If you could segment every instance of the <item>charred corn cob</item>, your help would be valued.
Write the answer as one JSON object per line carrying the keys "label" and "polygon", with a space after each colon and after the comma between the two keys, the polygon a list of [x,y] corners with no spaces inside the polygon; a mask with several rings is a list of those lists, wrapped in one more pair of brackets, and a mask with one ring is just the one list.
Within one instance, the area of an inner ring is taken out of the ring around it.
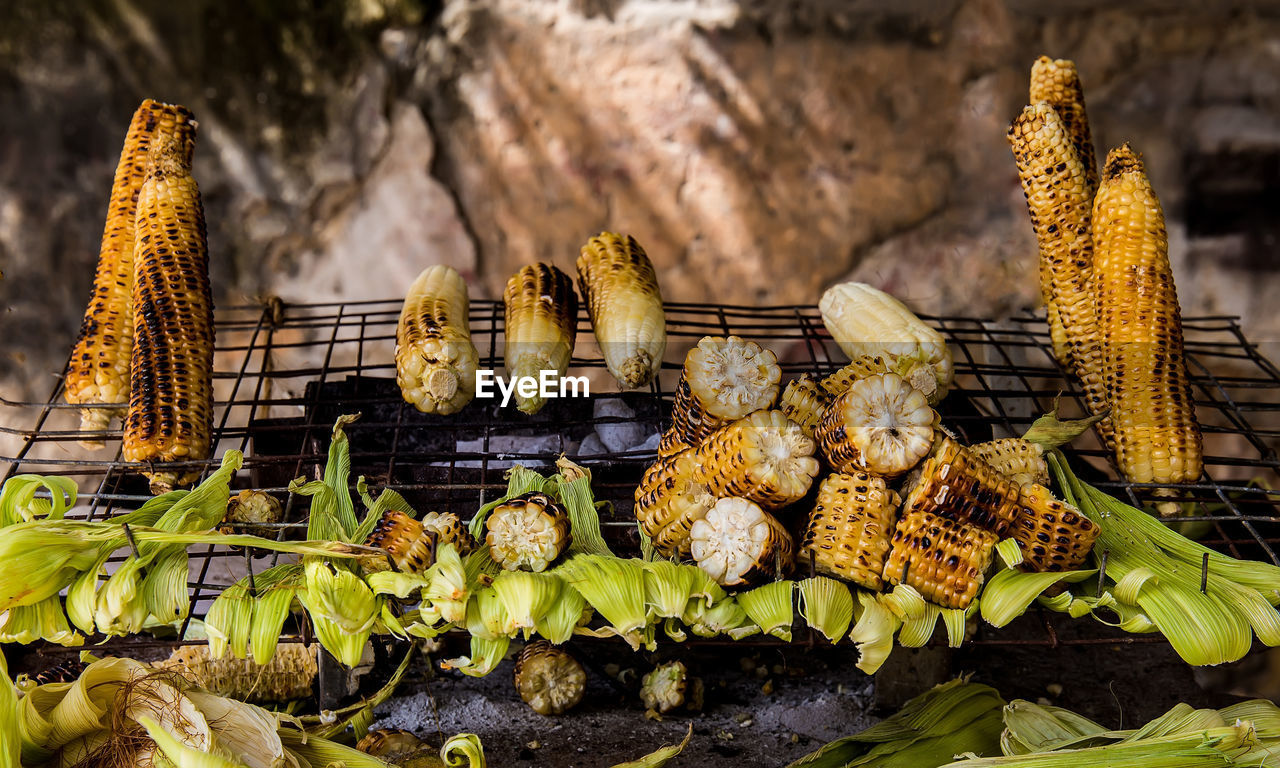
{"label": "charred corn cob", "polygon": [[687,354],[681,378],[677,386],[672,414],[673,428],[682,440],[690,445],[697,445],[718,428],[758,410],[772,407],[778,396],[781,371],[775,354],[755,343],[735,336],[723,337],[706,336]]}
{"label": "charred corn cob", "polygon": [[781,396],[780,408],[791,420],[799,425],[809,437],[813,437],[815,429],[821,421],[824,413],[831,400],[827,392],[819,386],[813,376],[805,374],[788,383]]}
{"label": "charred corn cob", "polygon": [[815,431],[815,436],[828,460],[837,471],[849,473],[863,471],[890,477],[899,475],[911,469],[928,453],[933,445],[935,414],[923,395],[896,374],[884,373],[855,381],[846,392],[834,400]]}
{"label": "charred corn cob", "polygon": [[280,643],[268,665],[259,666],[250,659],[238,659],[229,656],[221,659],[212,659],[207,645],[189,645],[176,648],[168,659],[154,664],[157,668],[181,673],[189,678],[197,685],[212,693],[244,701],[261,703],[290,701],[310,697],[318,671],[317,644]]}
{"label": "charred corn cob", "polygon": [[[558,377],[563,377],[568,367],[574,346],[577,327],[577,298],[571,278],[555,267],[544,263],[524,266],[509,280],[504,294],[505,314],[505,360],[510,377],[539,379],[542,370],[555,371]],[[537,413],[546,403],[539,393],[525,398],[517,389],[515,396],[518,410],[528,414]]]}
{"label": "charred corn cob", "polygon": [[706,514],[716,502],[716,497],[710,493],[706,485],[697,479],[696,465],[690,452],[685,452],[654,464],[644,475],[635,493],[635,513],[639,524],[659,552],[668,557],[675,556],[686,558],[690,552],[689,533],[694,523]]}
{"label": "charred corn cob", "polygon": [[825,327],[842,350],[868,374],[890,372],[900,375],[935,404],[944,398],[954,377],[952,355],[941,334],[926,324],[897,299],[865,283],[849,282],[833,286],[824,293],[819,305]]}
{"label": "charred corn cob", "polygon": [[246,533],[266,538],[276,538],[278,531],[272,526],[283,521],[283,508],[279,500],[267,493],[255,490],[245,490],[230,499],[223,522],[231,524],[225,530],[231,533]]}
{"label": "charred corn cob", "polygon": [[474,399],[478,354],[470,335],[467,284],[455,269],[444,265],[435,265],[424,270],[411,285],[400,315],[397,329],[395,353],[398,384],[405,400],[424,413],[452,414]]}
{"label": "charred corn cob", "polygon": [[811,556],[817,572],[846,580],[872,590],[879,590],[882,586],[882,575],[891,540],[899,498],[893,490],[887,488],[883,478],[863,473],[849,474],[832,473],[820,485],[816,505],[809,518],[807,530],[801,546],[800,558]]}
{"label": "charred corn cob", "polygon": [[417,751],[423,746],[423,741],[410,732],[399,729],[378,729],[371,731],[358,741],[356,749],[372,756],[381,758],[402,757]]}
{"label": "charred corn cob", "polygon": [[954,520],[948,520],[928,512],[908,510],[898,524],[883,575],[884,582],[891,585],[904,583],[914,588],[925,598],[945,608],[966,608],[978,594],[994,555],[994,549],[999,537],[978,527]]}
{"label": "charred corn cob", "polygon": [[[123,439],[123,457],[131,462],[159,462],[204,459],[210,456],[213,409],[212,372],[214,342],[213,310],[208,269],[208,254],[203,209],[197,184],[190,173],[194,130],[155,135],[150,148],[147,177],[139,191],[135,231],[133,293],[134,348],[131,359],[130,398]],[[154,493],[196,480],[202,472],[195,470],[147,472]]]}
{"label": "charred corn cob", "polygon": [[[107,428],[113,415],[123,417],[129,401],[130,365],[134,333],[133,302],[135,224],[139,192],[146,178],[150,148],[155,136],[185,137],[194,132],[195,123],[190,112],[181,106],[163,104],[147,99],[134,113],[115,173],[91,296],[70,361],[64,382],[64,397],[71,404],[117,406],[105,408],[85,408],[81,413],[81,431],[101,431]],[[104,444],[98,440],[86,440],[85,447],[100,448]],[[191,142],[185,139],[181,144],[185,152],[190,152]]]}
{"label": "charred corn cob", "polygon": [[633,237],[603,232],[585,244],[577,261],[579,283],[599,345],[609,371],[624,388],[632,389],[648,384],[660,368],[666,345],[666,326],[662,300],[654,268],[644,251]]}
{"label": "charred corn cob", "polygon": [[1022,566],[1025,570],[1044,571],[1061,571],[1074,569],[1083,564],[1100,532],[1099,528],[1073,506],[1054,498],[1048,488],[1038,483],[1027,483],[1020,488],[1018,515],[1010,533],[1018,543],[1024,558]]}
{"label": "charred corn cob", "polygon": [[748,499],[737,497],[720,498],[703,518],[693,524],[690,534],[690,552],[699,567],[720,584],[726,586],[756,582],[785,575],[792,565],[794,546],[790,535],[778,520]]}
{"label": "charred corn cob", "polygon": [[683,441],[675,427],[673,426],[662,433],[657,450],[658,459],[664,459],[669,458],[681,452],[690,447],[689,444]]}
{"label": "charred corn cob", "polygon": [[695,479],[706,485],[710,493],[718,497],[741,496],[774,509],[797,500],[807,493],[820,468],[813,454],[817,444],[779,410],[760,410],[717,430],[702,443],[688,451],[695,467]]}
{"label": "charred corn cob", "polygon": [[1008,478],[1016,486],[1020,487],[1027,483],[1038,483],[1043,485],[1049,483],[1049,472],[1043,449],[1040,445],[1021,438],[1003,438],[972,445],[967,448],[975,457],[983,461]]}
{"label": "charred corn cob", "polygon": [[39,685],[44,685],[56,683],[68,683],[75,682],[88,664],[77,659],[67,659],[36,674],[32,679]]}
{"label": "charred corn cob", "polygon": [[1033,63],[1030,76],[1029,103],[1034,104],[1042,102],[1048,103],[1058,115],[1084,168],[1088,194],[1091,199],[1098,186],[1098,173],[1095,152],[1085,106],[1082,84],[1074,61],[1041,56]]}
{"label": "charred corn cob", "polygon": [[536,712],[543,715],[560,715],[580,703],[585,690],[586,674],[582,664],[566,651],[543,639],[526,645],[515,662],[514,673],[515,686],[521,698]]}
{"label": "charred corn cob", "polygon": [[1167,255],[1167,240],[1162,208],[1150,185],[1141,160],[1127,144],[1108,155],[1093,212],[1093,237],[1097,248],[1094,275],[1101,333],[1106,387],[1111,401],[1117,463],[1126,478],[1134,482],[1180,483],[1198,481],[1202,471],[1202,439],[1195,412],[1184,354],[1180,313],[1174,278]]}
{"label": "charred corn cob", "polygon": [[429,512],[419,521],[398,510],[385,511],[364,543],[366,546],[381,548],[388,552],[397,570],[412,573],[422,573],[435,562],[437,546],[444,543],[453,544],[460,555],[466,555],[475,548],[475,541],[457,516],[451,513]]}
{"label": "charred corn cob", "polygon": [[1018,509],[1018,486],[985,462],[980,460],[965,447],[949,437],[945,437],[935,446],[934,453],[921,465],[919,476],[907,485],[903,513],[925,512],[979,527],[1004,538],[1013,525]]}
{"label": "charred corn cob", "polygon": [[546,494],[532,492],[511,499],[493,509],[485,520],[486,538],[492,558],[506,570],[520,570],[543,571],[566,550],[570,542],[569,516],[563,507]]}

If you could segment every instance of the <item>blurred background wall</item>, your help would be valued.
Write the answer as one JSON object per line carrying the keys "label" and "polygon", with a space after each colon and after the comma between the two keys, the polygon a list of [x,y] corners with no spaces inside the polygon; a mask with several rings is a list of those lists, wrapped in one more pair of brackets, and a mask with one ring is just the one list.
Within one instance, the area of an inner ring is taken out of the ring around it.
{"label": "blurred background wall", "polygon": [[508,275],[528,260],[546,259],[570,270],[581,242],[604,227],[631,232],[648,248],[668,300],[808,304],[838,278],[866,279],[900,295],[921,311],[1003,316],[1037,304],[1034,243],[1004,131],[1026,99],[1027,68],[1042,53],[1078,61],[1099,152],[1128,139],[1142,152],[1169,216],[1171,246],[1184,312],[1241,314],[1255,340],[1280,340],[1280,317],[1269,304],[1280,283],[1280,7],[1275,3],[1134,2],[1007,0],[557,0],[249,0],[9,0],[0,5],[0,386],[6,397],[44,397],[64,360],[84,310],[114,166],[131,112],[145,96],[187,104],[202,123],[195,170],[206,199],[215,287],[222,305],[274,294],[291,301],[397,297],[425,264],[452,263],[472,280],[472,296],[497,298]]}

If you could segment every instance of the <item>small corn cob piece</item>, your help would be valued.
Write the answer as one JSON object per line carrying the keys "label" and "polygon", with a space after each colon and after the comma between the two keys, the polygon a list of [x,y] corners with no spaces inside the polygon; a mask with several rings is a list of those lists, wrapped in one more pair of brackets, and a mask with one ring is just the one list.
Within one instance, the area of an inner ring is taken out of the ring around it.
{"label": "small corn cob piece", "polygon": [[673,426],[662,433],[657,450],[658,459],[665,459],[676,455],[690,447],[689,444],[683,441],[675,427]]}
{"label": "small corn cob piece", "polygon": [[[132,303],[136,214],[139,192],[147,176],[147,165],[153,137],[160,135],[180,136],[195,131],[192,114],[184,107],[159,103],[148,99],[135,112],[129,127],[114,178],[91,296],[64,380],[64,397],[71,404],[117,406],[85,408],[81,413],[81,431],[104,431],[113,416],[124,416],[129,401],[130,365],[134,333]],[[101,440],[86,440],[81,445],[95,449],[103,447]]]}
{"label": "small corn cob piece", "polygon": [[475,549],[476,542],[458,517],[451,513],[429,512],[419,521],[398,510],[391,509],[384,512],[373,530],[364,542],[365,546],[381,548],[388,552],[397,570],[404,572],[422,574],[435,562],[437,549],[440,544],[449,543],[454,545],[459,555],[466,555]]}
{"label": "small corn cob piece", "polygon": [[903,513],[929,512],[944,518],[976,526],[1005,538],[1017,517],[1019,488],[1011,480],[977,457],[965,447],[951,438],[943,438],[934,449],[934,453],[921,465],[919,475],[907,486]]}
{"label": "small corn cob piece", "polygon": [[641,527],[659,552],[667,557],[676,556],[687,559],[690,550],[689,533],[694,523],[705,516],[717,500],[705,484],[697,479],[696,465],[690,451],[656,462],[644,475],[635,493],[635,514]]}
{"label": "small corn cob piece", "polygon": [[[641,698],[646,708],[646,714],[652,717],[667,714],[690,703],[691,693],[700,688],[700,681],[689,677],[687,667],[682,661],[676,660],[659,665],[643,677],[640,693]],[[700,706],[686,708],[698,710]]]}
{"label": "small corn cob piece", "polygon": [[[199,190],[190,170],[194,131],[155,135],[150,149],[148,175],[139,192],[135,230],[133,294],[134,346],[131,360],[130,399],[123,440],[123,457],[130,462],[160,462],[204,459],[210,457],[213,410],[212,373],[214,343],[213,310],[209,276],[206,232]],[[195,481],[202,472],[196,470],[147,472],[154,493]]]}
{"label": "small corn cob piece", "polygon": [[689,452],[696,468],[695,479],[707,486],[709,492],[719,497],[740,496],[771,508],[784,506],[805,496],[819,470],[819,463],[813,456],[817,444],[779,410],[761,410],[721,428]]}
{"label": "small corn cob piece", "polygon": [[[563,377],[568,368],[576,338],[578,306],[572,280],[556,267],[543,263],[523,267],[509,280],[504,294],[505,314],[505,358],[507,371],[510,377],[539,379],[542,370],[555,371],[558,377]],[[517,408],[527,414],[537,413],[546,402],[539,394],[525,398],[517,390],[515,397]]]}
{"label": "small corn cob piece", "polygon": [[280,643],[268,665],[259,666],[250,659],[228,658],[212,659],[207,645],[189,645],[176,648],[168,659],[154,664],[158,668],[182,673],[200,687],[212,693],[244,701],[260,703],[285,702],[310,697],[318,671],[317,650],[319,646],[296,643]]}
{"label": "small corn cob piece", "polygon": [[[1042,279],[1050,281],[1041,287],[1062,327],[1066,345],[1066,358],[1059,361],[1081,381],[1089,411],[1094,414],[1105,412],[1108,403],[1101,358],[1102,352],[1095,296],[1091,283],[1094,266],[1094,244],[1091,232],[1091,192],[1086,171],[1057,112],[1045,102],[1026,107],[1010,127],[1008,135],[1039,247]],[[1099,433],[1109,442],[1112,433],[1109,420],[1098,422]]]}
{"label": "small corn cob piece", "polygon": [[402,757],[415,752],[423,746],[424,742],[409,731],[398,729],[377,729],[369,732],[357,742],[356,749],[372,756],[381,758]]}
{"label": "small corn cob piece", "polygon": [[230,499],[224,519],[224,523],[233,524],[224,529],[230,533],[245,533],[266,538],[276,538],[278,531],[271,526],[283,521],[283,508],[279,500],[267,493],[255,490],[244,490]]}
{"label": "small corn cob piece", "polygon": [[1066,129],[1072,144],[1084,168],[1088,193],[1091,198],[1096,191],[1099,181],[1095,152],[1085,106],[1082,84],[1074,61],[1041,56],[1033,63],[1030,76],[1029,103],[1034,104],[1046,102],[1056,111]]}
{"label": "small corn cob piece", "polygon": [[1024,557],[1023,570],[1044,571],[1061,571],[1074,569],[1084,563],[1100,532],[1099,527],[1071,505],[1054,498],[1048,488],[1038,483],[1027,483],[1020,488],[1018,516],[1010,534],[1018,543]]}
{"label": "small corn cob piece", "polygon": [[672,414],[673,426],[681,440],[691,445],[697,445],[718,428],[758,410],[772,407],[778,396],[781,371],[775,354],[756,343],[735,336],[723,337],[706,336],[687,354],[681,378],[677,386]]}
{"label": "small corn cob piece", "polygon": [[1021,438],[1002,438],[968,446],[968,450],[976,457],[984,461],[1020,487],[1027,483],[1049,484],[1049,472],[1043,449],[1040,445]]}
{"label": "small corn cob piece", "polygon": [[832,399],[826,391],[820,387],[813,376],[806,374],[790,381],[781,394],[780,408],[791,420],[799,425],[809,437],[813,437],[815,431]]}
{"label": "small corn cob piece", "polygon": [[665,317],[662,299],[652,263],[633,237],[603,232],[585,244],[577,261],[579,284],[587,305],[593,328],[608,369],[624,388],[633,389],[648,384],[660,368],[667,342]]}
{"label": "small corn cob piece", "polygon": [[1117,462],[1123,475],[1132,482],[1179,483],[1198,481],[1202,471],[1202,438],[1195,412],[1184,355],[1182,327],[1174,277],[1167,255],[1167,238],[1161,205],[1153,192],[1141,160],[1127,144],[1109,153],[1093,211],[1093,237],[1097,248],[1093,284],[1098,304],[1106,387],[1111,400]]}
{"label": "small corn cob piece", "polygon": [[852,473],[861,471],[891,477],[907,472],[929,453],[934,441],[935,414],[923,395],[896,374],[884,373],[855,381],[846,392],[834,400],[814,433],[832,467],[840,472]]}
{"label": "small corn cob piece", "polygon": [[527,644],[517,658],[514,668],[514,682],[520,697],[536,712],[542,715],[559,715],[571,709],[581,701],[585,690],[586,674],[582,664],[569,653],[545,640],[539,640]]}
{"label": "small corn cob piece", "polygon": [[452,414],[474,399],[478,352],[470,337],[468,296],[466,283],[458,272],[449,266],[435,265],[424,270],[411,285],[400,315],[397,329],[395,353],[398,385],[406,402],[425,413]]}
{"label": "small corn cob piece", "polygon": [[690,554],[702,570],[723,586],[752,583],[786,575],[792,566],[794,546],[791,536],[777,519],[750,500],[738,497],[728,497],[719,499],[703,518],[694,523],[690,532]]}
{"label": "small corn cob piece", "polygon": [[842,350],[868,374],[890,372],[900,375],[929,399],[931,405],[940,401],[949,389],[954,376],[952,355],[942,335],[925,323],[896,298],[865,283],[849,282],[833,286],[823,294],[819,306],[825,327]]}
{"label": "small corn cob piece", "polygon": [[883,575],[884,581],[891,586],[904,583],[914,588],[926,599],[945,608],[966,608],[979,593],[1000,537],[981,528],[921,511],[908,511],[898,524]]}
{"label": "small corn cob piece", "polygon": [[566,550],[570,542],[570,530],[567,512],[548,495],[537,492],[532,492],[511,499],[493,509],[485,520],[487,542],[493,560],[506,570],[520,570],[543,571]]}
{"label": "small corn cob piece", "polygon": [[885,560],[889,551],[899,497],[893,490],[887,488],[883,478],[863,473],[851,474],[833,473],[824,480],[819,489],[816,506],[810,515],[806,534],[801,545],[801,557],[811,556],[817,572],[849,581],[872,590],[881,590]]}

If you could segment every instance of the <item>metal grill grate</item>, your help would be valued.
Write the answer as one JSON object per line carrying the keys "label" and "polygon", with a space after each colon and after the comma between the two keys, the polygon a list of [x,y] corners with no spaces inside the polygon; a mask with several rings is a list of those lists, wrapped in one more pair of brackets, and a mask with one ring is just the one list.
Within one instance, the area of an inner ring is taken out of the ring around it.
{"label": "metal grill grate", "polygon": [[[504,471],[512,462],[549,464],[563,451],[573,456],[588,436],[604,424],[636,424],[647,434],[658,433],[668,410],[684,350],[706,334],[736,334],[777,351],[786,377],[807,371],[831,372],[844,360],[811,306],[750,307],[668,304],[669,351],[660,377],[647,391],[620,393],[607,373],[584,314],[570,374],[590,377],[594,398],[553,400],[534,418],[481,400],[448,417],[422,415],[402,401],[394,381],[393,346],[400,301],[372,301],[336,304],[244,306],[220,310],[217,323],[215,455],[233,447],[243,451],[247,462],[235,485],[269,490],[286,500],[286,522],[279,525],[281,538],[301,537],[305,507],[285,491],[291,478],[314,475],[323,463],[331,426],[338,414],[362,412],[362,419],[347,429],[352,445],[353,475],[364,474],[373,488],[394,487],[422,510],[453,511],[465,519],[505,489]],[[1280,371],[1247,340],[1233,317],[1203,317],[1184,320],[1194,391],[1205,435],[1206,472],[1199,483],[1173,489],[1176,498],[1194,505],[1195,518],[1210,528],[1203,541],[1230,554],[1279,562],[1276,552],[1280,537],[1280,465],[1272,445],[1280,436]],[[969,442],[1020,433],[1063,392],[1063,414],[1083,414],[1083,404],[1051,356],[1043,320],[1029,315],[1002,321],[957,317],[925,318],[945,333],[955,353],[957,385],[940,408],[945,422]],[[98,520],[138,506],[148,498],[145,481],[120,456],[120,429],[105,433],[106,448],[95,453],[79,447],[78,408],[63,403],[60,382],[44,403],[3,402],[2,432],[19,448],[2,457],[5,478],[23,472],[73,476],[87,492],[72,516]],[[625,551],[638,547],[631,512],[633,490],[654,455],[652,450],[596,451],[576,456],[594,472],[596,496],[615,505],[603,524],[609,539]],[[193,616],[200,618],[220,589],[246,571],[266,568],[242,551],[207,546],[191,551]],[[1090,435],[1071,448],[1079,472],[1112,494],[1141,505],[1159,487],[1119,481],[1110,457]],[[474,300],[471,321],[481,367],[502,371],[502,303]],[[1044,639],[1016,641],[1048,644],[1114,642],[1096,637],[1061,638],[1047,619]],[[594,415],[593,402],[621,401],[634,417]],[[976,641],[1005,642],[990,631]],[[534,448],[517,442],[541,437]]]}

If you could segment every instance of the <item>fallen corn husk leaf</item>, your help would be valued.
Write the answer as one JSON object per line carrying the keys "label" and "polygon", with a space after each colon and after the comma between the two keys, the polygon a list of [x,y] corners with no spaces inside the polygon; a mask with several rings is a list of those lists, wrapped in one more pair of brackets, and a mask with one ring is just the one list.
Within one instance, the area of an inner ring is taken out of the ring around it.
{"label": "fallen corn husk leaf", "polygon": [[737,594],[737,602],[756,626],[763,632],[774,636],[788,642],[792,640],[792,625],[794,621],[794,611],[792,592],[795,582],[791,580],[780,580]]}
{"label": "fallen corn husk leaf", "polygon": [[1078,420],[1059,420],[1057,416],[1058,404],[1056,400],[1051,412],[1038,418],[1021,438],[1047,449],[1056,448],[1071,442],[1097,423],[1108,417],[1110,410]]}
{"label": "fallen corn husk leaf", "polygon": [[853,595],[843,583],[827,577],[819,576],[798,581],[801,615],[811,627],[817,630],[832,643],[838,642],[848,630],[853,618],[854,608]]}
{"label": "fallen corn husk leaf", "polygon": [[690,723],[685,736],[679,744],[663,747],[637,760],[616,765],[612,768],[661,768],[680,753],[688,744],[692,735],[692,723]]}

